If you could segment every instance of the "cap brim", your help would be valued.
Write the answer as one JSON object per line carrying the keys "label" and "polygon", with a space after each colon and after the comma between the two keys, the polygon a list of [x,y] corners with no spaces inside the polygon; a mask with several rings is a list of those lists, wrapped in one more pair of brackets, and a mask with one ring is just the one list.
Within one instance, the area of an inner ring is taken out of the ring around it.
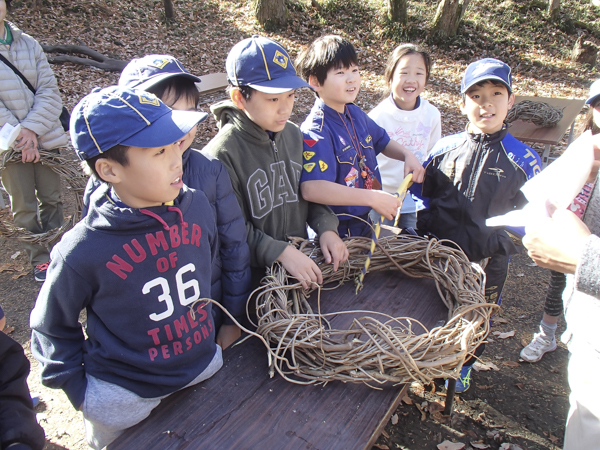
{"label": "cap brim", "polygon": [[202,112],[172,110],[171,113],[164,115],[141,131],[121,142],[122,145],[148,148],[155,147],[159,147],[171,144],[183,138],[193,127],[207,118],[209,114]]}
{"label": "cap brim", "polygon": [[306,87],[312,89],[312,87],[298,76],[287,76],[264,82],[248,84],[248,86],[258,91],[269,94],[279,94],[287,92],[291,90]]}
{"label": "cap brim", "polygon": [[591,96],[586,100],[585,104],[590,105],[597,99],[600,98],[600,92],[596,94],[592,96]]}
{"label": "cap brim", "polygon": [[463,94],[473,86],[478,83],[485,81],[492,80],[501,82],[508,90],[510,92],[512,92],[512,88],[500,77],[487,75],[488,76],[483,76],[480,78],[473,80],[466,86],[462,89],[461,94]]}
{"label": "cap brim", "polygon": [[137,89],[146,90],[167,79],[174,77],[180,77],[187,78],[192,80],[196,83],[200,83],[201,79],[194,75],[187,73],[164,73],[158,74],[138,84],[134,85],[130,84],[124,86]]}

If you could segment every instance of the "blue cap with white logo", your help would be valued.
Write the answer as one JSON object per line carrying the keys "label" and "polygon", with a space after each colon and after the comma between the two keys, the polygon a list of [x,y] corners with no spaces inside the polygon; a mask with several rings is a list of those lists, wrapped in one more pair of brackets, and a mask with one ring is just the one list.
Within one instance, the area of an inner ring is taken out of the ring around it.
{"label": "blue cap with white logo", "polygon": [[286,50],[277,42],[267,38],[255,35],[250,38],[241,41],[232,48],[227,57],[226,66],[228,80],[234,86],[248,86],[259,91],[270,94],[278,94],[303,87],[311,87],[303,80],[297,76],[295,68]]}
{"label": "blue cap with white logo", "polygon": [[175,111],[168,107],[154,95],[145,91],[116,86],[111,86],[104,89],[95,89],[78,103],[71,113],[70,126],[70,136],[78,157],[82,160],[87,160],[117,145],[121,145],[148,148],[169,145],[181,139],[199,122],[207,118],[207,114],[193,111]]}
{"label": "blue cap with white logo", "polygon": [[511,68],[506,64],[499,60],[491,58],[486,58],[474,62],[469,65],[466,70],[461,83],[461,94],[463,94],[472,86],[480,82],[489,80],[492,81],[498,81],[505,85],[510,93],[512,93],[512,83]]}
{"label": "blue cap with white logo", "polygon": [[597,80],[591,85],[589,95],[587,101],[586,99],[586,104],[590,105],[596,101],[600,96],[600,79],[598,80]]}
{"label": "blue cap with white logo", "polygon": [[169,55],[162,55],[154,54],[131,60],[123,70],[120,77],[118,85],[138,89],[145,90],[167,79],[178,76],[187,78],[196,83],[201,82],[200,78],[189,73],[177,59]]}

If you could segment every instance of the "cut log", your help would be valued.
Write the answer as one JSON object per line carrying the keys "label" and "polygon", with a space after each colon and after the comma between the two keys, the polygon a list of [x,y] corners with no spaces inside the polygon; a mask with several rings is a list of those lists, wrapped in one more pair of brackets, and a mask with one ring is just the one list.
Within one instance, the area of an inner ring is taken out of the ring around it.
{"label": "cut log", "polygon": [[88,56],[89,58],[67,55],[52,56],[48,55],[48,62],[55,64],[69,62],[77,64],[96,67],[102,70],[120,72],[127,65],[128,61],[126,61],[110,58],[84,45],[41,45],[46,54],[51,53],[74,53]]}

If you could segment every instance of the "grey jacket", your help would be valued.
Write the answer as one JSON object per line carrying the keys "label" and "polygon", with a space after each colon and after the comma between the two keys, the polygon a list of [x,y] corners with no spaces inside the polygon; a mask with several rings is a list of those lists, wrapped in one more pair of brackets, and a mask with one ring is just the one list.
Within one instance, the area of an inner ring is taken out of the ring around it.
{"label": "grey jacket", "polygon": [[22,127],[33,131],[38,137],[38,147],[47,150],[68,145],[68,138],[63,129],[59,120],[62,108],[62,103],[56,80],[43,51],[38,42],[30,36],[18,29],[14,24],[7,22],[13,34],[13,41],[10,47],[0,44],[0,53],[14,65],[28,80],[36,90],[35,96],[15,73],[0,60],[0,128],[7,122],[14,126],[20,123]]}
{"label": "grey jacket", "polygon": [[563,336],[563,341],[567,341],[570,353],[584,352],[590,357],[600,359],[600,335],[598,331],[598,324],[600,320],[600,179],[597,180],[586,211],[584,221],[590,230],[592,234],[589,238],[574,275],[567,276],[567,284],[563,294],[566,321],[568,329]]}

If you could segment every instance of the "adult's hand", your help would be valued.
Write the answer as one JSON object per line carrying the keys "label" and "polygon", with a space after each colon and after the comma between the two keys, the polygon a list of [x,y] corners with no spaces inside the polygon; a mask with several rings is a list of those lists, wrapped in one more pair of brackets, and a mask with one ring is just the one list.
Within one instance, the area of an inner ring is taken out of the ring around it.
{"label": "adult's hand", "polygon": [[564,273],[575,273],[577,265],[585,246],[586,240],[591,233],[586,225],[574,214],[570,211],[565,209],[557,209],[553,204],[548,204],[548,210],[552,218],[546,218],[531,226],[527,226],[525,230],[526,234],[523,239],[523,244],[528,250],[528,254],[538,266]]}
{"label": "adult's hand", "polygon": [[16,149],[21,151],[22,155],[22,163],[31,162],[39,162],[40,156],[37,147],[38,147],[37,136],[34,132],[26,128],[22,128],[17,138],[17,142]]}

